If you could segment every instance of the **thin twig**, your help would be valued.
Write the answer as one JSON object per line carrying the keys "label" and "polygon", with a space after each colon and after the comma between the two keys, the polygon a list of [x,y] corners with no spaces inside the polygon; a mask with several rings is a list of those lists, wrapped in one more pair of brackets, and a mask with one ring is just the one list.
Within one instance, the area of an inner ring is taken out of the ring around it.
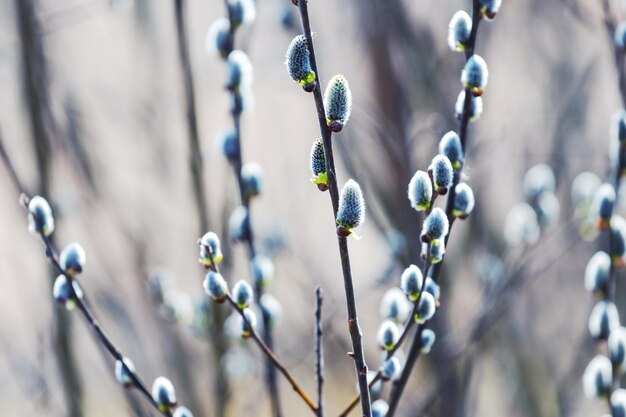
{"label": "thin twig", "polygon": [[[241,117],[240,110],[233,106],[231,110],[231,115],[235,132],[235,137],[236,147],[239,151],[236,156],[232,164],[233,168],[233,172],[236,178],[241,202],[247,213],[246,232],[246,241],[248,249],[248,257],[251,264],[257,253],[255,241],[255,234],[250,212],[250,197],[246,195],[245,187],[242,175],[243,159],[243,149],[241,145]],[[268,359],[265,364],[265,378],[270,396],[270,400],[274,417],[282,417],[283,413],[281,408],[279,388],[277,381],[275,369],[271,362]],[[260,282],[255,281],[254,290],[255,298],[257,302],[261,307],[262,319],[263,323],[262,330],[262,340],[273,350],[273,339],[271,319],[270,315],[265,311],[260,302],[265,290]],[[234,50],[236,29],[231,23],[230,30],[231,48]],[[236,96],[237,92],[235,87],[229,89],[232,102],[236,102]],[[225,0],[225,5],[228,11],[228,1]]]}
{"label": "thin twig", "polygon": [[615,33],[617,26],[614,18],[611,13],[609,1],[607,0],[602,0],[605,27],[614,52],[614,58],[618,79],[618,83],[622,105],[626,109],[626,74],[624,70],[624,64],[625,56],[623,50],[616,45],[614,39]]}
{"label": "thin twig", "polygon": [[[367,380],[368,369],[365,361],[362,343],[362,335],[358,320],[357,310],[347,241],[346,237],[337,236],[343,276],[348,316],[348,326],[352,344],[352,351],[350,355],[354,359],[360,394],[362,414],[367,417],[371,417],[371,405],[369,387]],[[333,209],[333,217],[336,221],[339,202],[339,196],[331,138],[331,132],[327,124],[321,89],[321,77],[317,65],[309,18],[307,1],[297,1],[300,15],[303,33],[307,41],[310,58],[311,66],[316,78],[316,87],[313,93],[324,149],[330,196]]]}
{"label": "thin twig", "polygon": [[197,216],[200,221],[200,229],[203,234],[208,228],[208,215],[203,172],[203,161],[200,142],[194,93],[194,82],[189,53],[186,28],[185,11],[185,5],[184,0],[176,0],[175,5],[178,48],[181,69],[183,76],[185,99],[187,125],[189,144],[189,164],[192,177],[195,202],[197,212]]}
{"label": "thin twig", "polygon": [[[294,390],[304,401],[311,410],[317,414],[317,406],[296,380],[289,372],[263,340],[259,337],[251,323],[244,313],[244,309],[239,307],[229,294],[226,299],[231,306],[240,316],[250,331],[250,336],[259,347],[273,366],[279,370],[288,381]],[[219,269],[216,264],[213,254],[209,246],[205,246],[211,261],[209,267],[214,273],[219,273]]]}
{"label": "thin twig", "polygon": [[10,159],[7,154],[1,134],[0,135],[0,156],[6,168],[13,186],[23,194],[29,195],[29,194],[26,188],[19,178],[11,160]]}
{"label": "thin twig", "polygon": [[[49,238],[40,233],[39,234],[45,246],[47,257],[56,270],[66,278],[71,297],[74,301],[102,346],[110,353],[113,358],[120,362],[129,375],[133,383],[145,397],[149,399],[150,403],[165,416],[172,416],[171,412],[167,410],[161,410],[158,404],[152,397],[150,392],[140,378],[138,374],[126,366],[123,355],[104,331],[96,318],[82,298],[77,296],[73,285],[74,277],[64,271],[59,262],[57,253]],[[24,201],[28,201],[30,197],[26,195]]]}
{"label": "thin twig", "polygon": [[[182,75],[188,143],[188,166],[192,181],[192,193],[194,198],[196,219],[197,217],[200,237],[209,229],[209,218],[204,175],[204,160],[201,149],[196,107],[194,92],[195,92],[194,81],[188,42],[185,0],[176,0],[174,4],[175,11],[177,42],[179,57],[180,68]],[[224,414],[230,393],[226,371],[220,363],[228,347],[228,340],[223,330],[223,318],[219,311],[213,310],[211,314],[211,319],[207,325],[211,326],[212,346],[211,352],[212,356],[214,377],[215,409],[218,414]],[[200,412],[198,399],[191,387],[190,381],[185,381],[191,402],[197,412]],[[186,372],[187,364],[183,363],[181,367]]]}
{"label": "thin twig", "polygon": [[230,295],[227,298],[229,303],[239,314],[250,330],[251,337],[260,348],[273,365],[275,367],[283,374],[290,384],[295,392],[302,398],[310,409],[315,413],[317,413],[317,406],[295,379],[283,365],[267,345],[259,336],[253,328],[251,323],[245,315],[243,310],[237,305]]}
{"label": "thin twig", "polygon": [[323,300],[322,295],[322,289],[318,286],[316,289],[316,308],[315,312],[316,324],[315,340],[316,350],[316,365],[317,387],[318,400],[317,413],[317,417],[323,417],[324,414],[323,409],[323,395],[324,373],[323,346],[322,314],[322,304]]}

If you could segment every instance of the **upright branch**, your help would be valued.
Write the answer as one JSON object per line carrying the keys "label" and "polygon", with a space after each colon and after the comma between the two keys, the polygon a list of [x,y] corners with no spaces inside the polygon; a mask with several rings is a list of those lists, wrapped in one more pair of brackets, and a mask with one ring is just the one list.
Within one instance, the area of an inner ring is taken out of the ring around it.
{"label": "upright branch", "polygon": [[[468,186],[461,182],[462,172],[467,144],[469,122],[479,117],[482,110],[482,94],[487,82],[487,68],[483,59],[474,54],[479,26],[482,19],[490,20],[494,18],[498,11],[501,1],[487,0],[473,0],[472,19],[463,11],[457,12],[450,23],[448,43],[451,49],[464,52],[465,58],[465,66],[461,77],[464,87],[457,100],[456,111],[459,121],[458,134],[450,133],[445,136],[440,144],[440,152],[449,157],[454,168],[451,185],[447,190],[447,197],[445,207],[445,215],[449,222],[449,227],[444,239],[444,247],[447,245],[452,227],[456,218],[466,218],[473,207],[473,194]],[[387,417],[393,417],[396,411],[412,370],[420,355],[423,345],[424,332],[428,324],[427,320],[418,326],[408,351],[404,367],[390,394],[389,407]],[[437,284],[445,255],[441,254],[441,260],[428,267],[426,277],[430,277]],[[447,154],[446,149],[453,149],[447,145],[455,142],[449,138],[454,136],[459,145],[461,158],[455,161],[453,157],[457,152]],[[432,256],[431,248],[426,249],[426,258]],[[437,167],[433,167],[431,176],[437,172]]]}
{"label": "upright branch", "polygon": [[615,65],[618,78],[618,86],[622,103],[622,107],[626,108],[626,74],[624,66],[625,60],[624,41],[626,40],[624,37],[624,27],[620,27],[621,31],[618,31],[618,26],[614,17],[611,11],[609,0],[602,0],[605,27],[613,48]]}
{"label": "upright branch", "polygon": [[[337,236],[343,276],[348,316],[348,326],[352,344],[352,351],[349,355],[354,359],[360,394],[362,414],[367,417],[371,417],[372,413],[369,388],[367,378],[368,369],[365,361],[362,343],[362,335],[358,320],[347,238],[352,233],[349,227],[343,227],[341,220],[338,216],[340,199],[331,138],[331,130],[340,131],[347,118],[341,120],[340,116],[336,119],[327,115],[321,91],[321,77],[317,64],[316,57],[308,11],[308,6],[306,0],[297,2],[308,53],[306,60],[310,60],[310,71],[308,75],[313,74],[310,79],[296,80],[304,86],[305,90],[313,93],[323,145],[327,181],[320,189],[328,188],[332,205],[335,222],[339,224]],[[339,76],[330,81],[341,85],[343,78]],[[347,89],[347,85],[336,89],[345,93]]]}
{"label": "upright branch", "polygon": [[626,84],[624,61],[626,49],[626,20],[617,25],[607,0],[602,0],[605,24],[614,53],[614,58],[622,107],[613,117],[611,129],[610,148],[611,163],[609,167],[606,182],[600,186],[598,178],[589,212],[589,221],[606,234],[605,251],[597,251],[588,262],[585,271],[585,287],[597,300],[590,314],[588,326],[590,335],[599,342],[599,347],[606,347],[605,354],[598,354],[588,364],[583,375],[583,386],[586,396],[606,400],[609,411],[613,415],[617,414],[626,407],[626,399],[621,394],[621,378],[626,360],[623,353],[626,349],[626,329],[620,325],[619,310],[615,303],[617,278],[617,269],[626,265],[626,220],[617,213],[621,179],[626,169]]}
{"label": "upright branch", "polygon": [[322,304],[323,300],[321,287],[317,287],[316,292],[316,302],[315,317],[316,321],[315,332],[316,371],[318,403],[317,412],[317,417],[323,417],[324,414],[323,409],[323,395],[324,373],[323,344],[322,315]]}
{"label": "upright branch", "polygon": [[[261,167],[253,162],[244,163],[242,142],[241,115],[245,111],[252,83],[252,64],[244,51],[235,49],[236,32],[241,26],[251,24],[255,16],[255,3],[251,0],[225,0],[228,18],[216,20],[209,30],[211,47],[217,51],[225,61],[228,71],[226,87],[230,95],[230,112],[232,119],[232,129],[225,133],[223,145],[224,154],[231,164],[236,180],[241,204],[244,214],[240,237],[247,245],[249,262],[253,272],[256,301],[261,306],[263,325],[261,333],[263,341],[273,349],[272,326],[271,314],[264,307],[262,302],[268,277],[258,277],[255,272],[262,269],[256,264],[271,262],[266,257],[257,257],[257,250],[255,242],[255,234],[251,214],[251,198],[261,193],[262,175]],[[274,417],[282,417],[282,412],[275,368],[268,359],[265,365],[265,375]]]}
{"label": "upright branch", "polygon": [[203,161],[197,119],[197,114],[194,93],[194,82],[188,46],[185,13],[185,0],[175,0],[175,7],[178,49],[179,53],[179,58],[183,79],[189,147],[189,165],[193,183],[193,191],[199,224],[200,230],[204,233],[208,228],[208,211],[206,197],[206,191],[204,177]]}
{"label": "upright branch", "polygon": [[[201,148],[195,99],[195,92],[194,81],[188,42],[186,12],[186,0],[175,0],[174,5],[175,11],[177,42],[183,85],[188,142],[188,166],[192,181],[192,192],[194,200],[195,213],[201,235],[209,228],[209,218],[204,175],[204,160]],[[228,379],[225,371],[220,362],[226,351],[228,343],[227,337],[222,329],[223,320],[218,311],[212,311],[211,321],[207,325],[211,327],[213,346],[211,351],[214,368],[215,405],[216,411],[219,415],[224,414],[229,393]],[[198,410],[199,404],[189,378],[185,378],[186,389],[191,396],[190,400],[194,407]],[[182,361],[180,368],[182,376],[189,375],[187,362]]]}

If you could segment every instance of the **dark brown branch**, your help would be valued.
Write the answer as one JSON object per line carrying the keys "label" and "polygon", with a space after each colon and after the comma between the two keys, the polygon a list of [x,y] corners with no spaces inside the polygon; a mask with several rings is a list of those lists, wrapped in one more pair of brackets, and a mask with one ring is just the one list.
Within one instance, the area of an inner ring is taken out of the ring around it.
{"label": "dark brown branch", "polygon": [[[176,24],[177,44],[184,93],[189,159],[188,166],[192,181],[192,192],[194,200],[196,217],[198,221],[199,233],[201,237],[209,228],[209,218],[204,175],[204,160],[201,149],[196,106],[194,81],[188,43],[185,0],[176,0],[174,4]],[[226,372],[220,362],[228,347],[228,340],[223,330],[223,318],[219,311],[212,310],[209,326],[216,324],[211,328],[213,372],[214,376],[215,411],[220,415],[225,413],[230,393],[229,382]],[[192,405],[200,412],[198,399],[194,391],[190,391],[189,381],[185,381]],[[186,364],[182,367],[187,368]]]}
{"label": "dark brown branch", "polygon": [[316,362],[317,390],[318,397],[317,416],[319,417],[323,417],[324,414],[323,409],[323,395],[324,373],[323,344],[322,315],[322,291],[321,287],[316,287],[316,308],[315,312],[316,324],[315,330]]}
{"label": "dark brown branch", "polygon": [[[368,369],[365,361],[362,343],[362,334],[359,326],[347,240],[345,237],[337,236],[341,262],[348,315],[348,326],[352,344],[352,354],[355,364],[360,394],[362,414],[367,417],[371,417],[371,405],[369,389],[367,378]],[[333,209],[333,219],[336,219],[339,201],[339,193],[337,182],[330,130],[327,125],[325,112],[321,90],[321,77],[317,65],[308,12],[308,6],[306,1],[298,1],[298,6],[303,32],[306,39],[310,55],[311,66],[316,76],[316,87],[313,92],[320,130],[324,146],[330,196]]]}
{"label": "dark brown branch", "polygon": [[[605,21],[605,25],[609,39],[614,51],[614,61],[618,78],[618,86],[623,109],[626,108],[626,74],[624,70],[625,58],[624,51],[619,47],[615,41],[615,34],[617,27],[615,20],[611,12],[608,0],[603,0],[602,2]],[[605,297],[607,301],[614,302],[616,293],[616,270],[613,259],[613,255],[616,243],[611,227],[611,222],[613,214],[612,212],[608,222],[607,232],[608,238],[608,251],[611,261],[609,275],[609,280]],[[615,201],[619,201],[619,191],[623,168],[626,164],[622,150],[619,148],[618,153],[616,166],[610,168],[615,170],[611,176],[611,182],[615,192]],[[614,366],[613,371],[613,379],[610,391],[613,392],[616,388],[620,388],[620,383],[619,376]],[[611,395],[606,396],[609,411],[613,414],[613,408],[610,399]]]}
{"label": "dark brown branch", "polygon": [[622,107],[626,108],[626,74],[624,70],[625,55],[622,49],[617,46],[614,39],[617,26],[616,22],[610,10],[610,5],[608,0],[602,0],[602,3],[604,15],[604,21],[608,36],[613,49],[615,65],[618,78],[618,83],[622,105]]}
{"label": "dark brown branch", "polygon": [[194,83],[188,47],[186,28],[185,11],[185,5],[184,0],[176,0],[175,4],[177,35],[178,47],[181,69],[183,77],[186,111],[187,126],[190,152],[189,157],[189,164],[193,182],[194,195],[196,207],[200,221],[200,229],[203,234],[208,230],[208,220],[204,178],[203,173],[203,162],[197,120],[197,114],[194,95]]}

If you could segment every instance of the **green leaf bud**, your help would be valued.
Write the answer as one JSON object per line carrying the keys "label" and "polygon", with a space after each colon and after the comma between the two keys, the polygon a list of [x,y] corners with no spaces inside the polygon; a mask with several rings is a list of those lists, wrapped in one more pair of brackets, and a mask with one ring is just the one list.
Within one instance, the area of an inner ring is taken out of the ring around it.
{"label": "green leaf bud", "polygon": [[[356,181],[349,179],[344,186],[341,191],[336,221],[338,225],[337,233],[341,236],[348,236],[355,233],[351,229],[353,229],[359,226],[363,223],[365,216],[365,204],[360,186]],[[358,235],[354,237],[358,239]]]}
{"label": "green leaf bud", "polygon": [[310,162],[310,166],[313,177],[311,180],[312,183],[317,185],[321,192],[328,190],[328,176],[326,166],[326,160],[325,158],[323,141],[320,137],[314,141],[311,151]]}
{"label": "green leaf bud", "polygon": [[261,167],[258,163],[254,162],[247,162],[242,166],[241,171],[241,177],[243,188],[244,193],[248,199],[249,198],[257,196],[261,193],[263,181],[263,171]]}
{"label": "green leaf bud", "polygon": [[351,92],[347,81],[343,75],[335,75],[329,82],[326,88],[323,98],[328,127],[334,132],[340,132],[348,121],[351,112],[352,100]]}
{"label": "green leaf bud", "polygon": [[423,324],[434,316],[436,309],[436,305],[434,297],[429,292],[423,291],[419,302],[417,311],[414,318],[418,324]]}
{"label": "green leaf bud", "polygon": [[72,284],[74,291],[72,294],[66,276],[61,274],[55,280],[53,287],[53,297],[57,305],[71,311],[76,307],[76,301],[83,298],[83,292],[76,280],[72,280]]}
{"label": "green leaf bud", "polygon": [[391,350],[394,348],[400,337],[400,332],[396,324],[389,320],[387,320],[381,324],[378,333],[378,342],[380,347],[385,350]]}
{"label": "green leaf bud", "polygon": [[498,12],[502,2],[502,0],[480,0],[480,10],[481,14],[485,20],[489,21],[493,20]]}
{"label": "green leaf bud", "polygon": [[205,275],[205,279],[203,283],[204,289],[207,295],[213,298],[214,301],[221,303],[225,300],[229,293],[227,284],[222,275],[211,270]]}
{"label": "green leaf bud", "polygon": [[156,378],[152,386],[151,394],[153,399],[161,411],[171,411],[175,407],[177,402],[174,387],[169,379],[161,376]]}
{"label": "green leaf bud", "polygon": [[36,196],[30,199],[28,206],[29,216],[28,214],[29,224],[29,231],[32,233],[37,233],[47,237],[51,235],[54,232],[55,228],[54,218],[49,203],[42,197]]}
{"label": "green leaf bud", "polygon": [[455,13],[450,22],[448,28],[448,46],[454,51],[462,52],[469,46],[469,42],[472,26],[472,20],[468,13],[462,10],[460,10]]}
{"label": "green leaf bud", "polygon": [[426,172],[418,170],[414,175],[411,180],[408,187],[408,197],[412,207],[418,211],[424,211],[430,208],[433,192],[432,182],[429,176]]}
{"label": "green leaf bud", "polygon": [[467,61],[462,72],[461,81],[464,87],[470,90],[471,93],[475,96],[481,96],[483,93],[488,81],[488,70],[487,65],[483,58],[478,55],[474,54]]}
{"label": "green leaf bud", "polygon": [[425,218],[421,234],[421,240],[425,243],[427,243],[444,238],[447,234],[449,229],[449,221],[444,211],[440,207],[435,207],[432,212]]}
{"label": "green leaf bud", "polygon": [[455,186],[454,204],[453,205],[452,215],[461,219],[466,219],[470,215],[473,210],[475,203],[474,195],[472,189],[468,184],[464,183],[460,183]]}
{"label": "green leaf bud", "polygon": [[242,311],[245,317],[245,321],[240,315],[239,317],[239,321],[241,332],[241,337],[245,340],[249,339],[252,335],[252,333],[256,330],[257,324],[257,319],[256,315],[253,310],[248,308]]}
{"label": "green leaf bud", "polygon": [[439,154],[434,157],[429,167],[429,171],[432,175],[434,191],[441,195],[445,195],[453,183],[453,169],[450,161],[446,156]]}
{"label": "green leaf bud", "polygon": [[401,287],[408,299],[413,302],[417,301],[421,289],[423,284],[423,276],[421,270],[417,266],[412,264],[404,270],[401,276]]}
{"label": "green leaf bud", "polygon": [[253,300],[253,291],[251,286],[244,280],[240,280],[234,285],[232,293],[233,293],[233,299],[240,309],[244,309],[250,306]]}
{"label": "green leaf bud", "polygon": [[66,245],[59,256],[59,264],[66,274],[71,275],[75,275],[82,272],[86,261],[86,253],[80,244],[76,243],[71,243]]}
{"label": "green leaf bud", "polygon": [[286,55],[286,59],[285,63],[287,67],[288,72],[292,79],[302,86],[305,91],[312,92],[316,87],[316,76],[312,69],[310,59],[310,54],[306,38],[302,35],[298,35],[293,39],[288,48]]}
{"label": "green leaf bud", "polygon": [[438,240],[433,240],[430,244],[430,251],[429,258],[431,264],[436,264],[442,261],[445,254],[445,243],[443,239]]}
{"label": "green leaf bud", "polygon": [[223,259],[223,255],[221,250],[221,246],[219,238],[214,232],[207,232],[199,241],[199,262],[207,267],[211,265],[211,257],[216,263],[220,263]]}
{"label": "green leaf bud", "polygon": [[455,131],[449,131],[444,135],[439,143],[439,153],[447,157],[455,170],[461,168],[464,162],[464,154],[459,136]]}

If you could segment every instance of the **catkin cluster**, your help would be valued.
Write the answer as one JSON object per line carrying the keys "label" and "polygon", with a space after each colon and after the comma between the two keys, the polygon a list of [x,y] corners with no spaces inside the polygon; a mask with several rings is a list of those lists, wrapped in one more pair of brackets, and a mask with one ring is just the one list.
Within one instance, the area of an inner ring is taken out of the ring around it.
{"label": "catkin cluster", "polygon": [[588,330],[592,338],[598,341],[606,341],[606,350],[593,358],[589,363],[583,375],[583,386],[585,394],[589,397],[606,398],[609,402],[612,415],[622,415],[626,410],[626,390],[621,387],[620,378],[626,371],[626,328],[621,325],[619,311],[614,301],[616,272],[626,264],[626,219],[617,213],[619,184],[624,171],[625,161],[623,155],[626,148],[626,114],[622,110],[614,115],[611,128],[610,147],[612,165],[610,179],[603,183],[595,174],[588,172],[581,173],[573,180],[571,194],[572,200],[581,223],[580,233],[582,237],[590,240],[603,234],[608,235],[608,245],[598,251],[589,259],[584,272],[584,286],[594,300],[594,305],[589,315]]}
{"label": "catkin cluster", "polygon": [[[63,249],[57,259],[49,239],[55,229],[54,217],[50,206],[46,199],[40,196],[35,196],[28,201],[27,207],[28,211],[29,229],[33,234],[40,236],[46,247],[47,254],[60,273],[54,282],[52,294],[57,305],[70,311],[78,306],[80,310],[87,318],[91,326],[95,320],[84,303],[83,299],[84,293],[78,281],[79,276],[84,272],[87,258],[85,251],[79,243],[69,243]],[[185,407],[177,405],[175,390],[170,380],[165,377],[161,376],[154,380],[150,394],[154,405],[165,415],[176,417],[193,417],[192,413]],[[113,375],[124,388],[131,389],[141,387],[142,392],[146,392],[136,373],[134,364],[129,358],[121,356],[116,348],[111,349],[109,340],[104,341],[105,336],[97,333],[99,339],[116,358]]]}

